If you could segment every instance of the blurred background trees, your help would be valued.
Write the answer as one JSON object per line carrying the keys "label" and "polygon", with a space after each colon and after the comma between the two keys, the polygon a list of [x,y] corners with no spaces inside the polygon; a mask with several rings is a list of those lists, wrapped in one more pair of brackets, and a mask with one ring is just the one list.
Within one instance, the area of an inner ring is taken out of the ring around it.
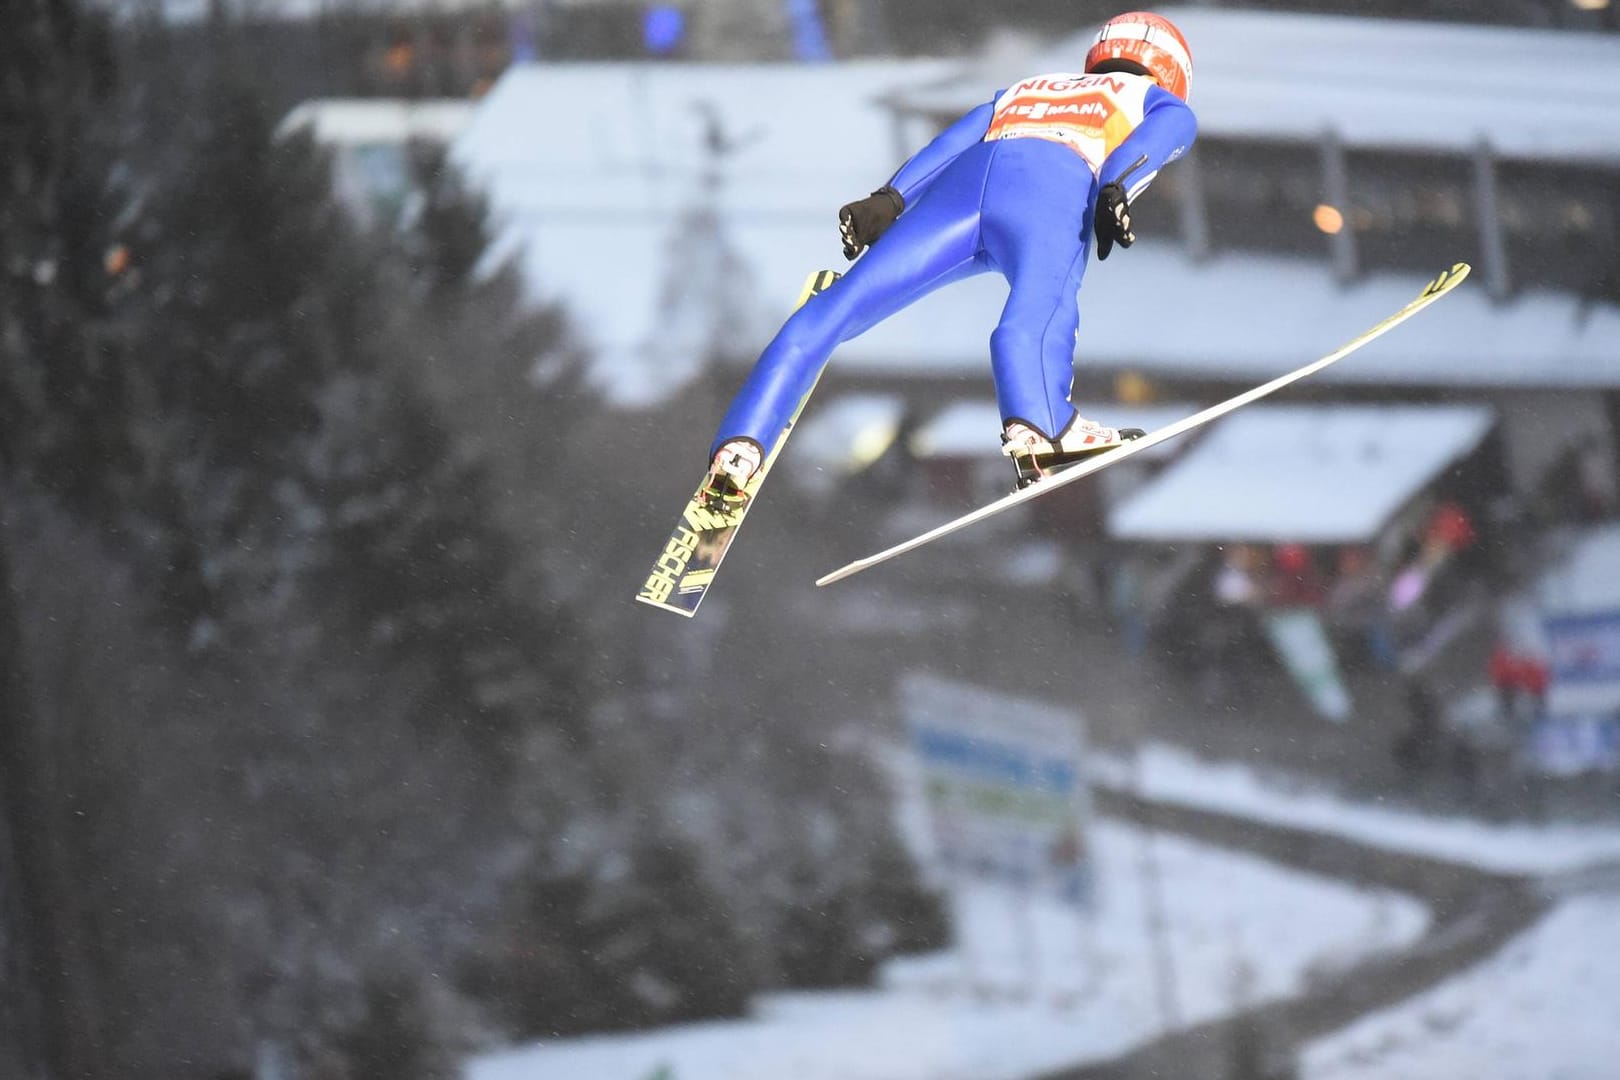
{"label": "blurred background trees", "polygon": [[222,17],[183,26],[49,0],[15,0],[0,18],[0,461],[0,1074],[60,1077],[231,1076],[273,1061],[319,1076],[446,1077],[462,1040],[495,1034],[547,1034],[736,1013],[763,984],[859,977],[896,944],[937,939],[938,920],[890,836],[881,791],[841,800],[809,761],[797,780],[833,842],[803,855],[793,803],[734,845],[681,818],[682,800],[701,800],[724,819],[775,794],[730,753],[734,731],[689,724],[653,737],[612,692],[626,653],[591,607],[614,485],[581,500],[581,449],[602,426],[582,377],[583,354],[560,311],[525,304],[510,270],[486,264],[484,208],[437,155],[415,161],[417,197],[398,231],[363,231],[334,204],[325,160],[307,137],[274,135],[299,73],[275,68],[273,46]]}

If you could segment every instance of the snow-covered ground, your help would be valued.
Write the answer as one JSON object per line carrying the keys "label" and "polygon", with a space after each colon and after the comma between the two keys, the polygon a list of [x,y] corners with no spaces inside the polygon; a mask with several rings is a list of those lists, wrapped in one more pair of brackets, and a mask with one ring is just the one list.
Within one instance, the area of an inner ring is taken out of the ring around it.
{"label": "snow-covered ground", "polygon": [[1242,765],[1206,762],[1169,746],[1149,746],[1141,752],[1139,766],[1118,758],[1093,758],[1093,778],[1108,787],[1137,790],[1150,799],[1207,809],[1282,825],[1335,834],[1374,846],[1443,858],[1499,872],[1537,874],[1565,872],[1604,861],[1620,860],[1620,825],[1531,824],[1495,824],[1462,817],[1433,817],[1391,807],[1347,801],[1277,776],[1262,775]]}
{"label": "snow-covered ground", "polygon": [[[754,1080],[1009,1080],[1119,1054],[1168,1028],[1211,1019],[1247,1004],[1299,992],[1312,980],[1377,951],[1398,949],[1422,933],[1429,914],[1409,897],[1358,890],[1205,845],[1104,820],[1090,832],[1100,888],[1090,915],[985,884],[955,891],[961,946],[948,952],[891,962],[873,990],[768,994],[757,1001],[751,1017],[622,1035],[553,1040],[479,1058],[469,1065],[468,1080]],[[1589,895],[1567,895],[1541,923],[1486,962],[1413,999],[1312,1044],[1301,1058],[1306,1080],[1430,1080],[1435,1077],[1490,1077],[1494,1080],[1596,1080],[1620,1074],[1620,899],[1599,882]],[[1546,874],[1568,883],[1571,871],[1620,861],[1620,827],[1499,825],[1353,802],[1238,765],[1209,763],[1167,746],[1145,748],[1138,763],[1093,755],[1095,780],[1161,800],[1341,835],[1378,847],[1431,855],[1504,872]],[[1154,910],[1151,868],[1156,869],[1165,947],[1157,948],[1147,912]],[[902,831],[916,838],[923,830],[914,798],[902,798]]]}
{"label": "snow-covered ground", "polygon": [[1591,825],[1499,825],[1462,818],[1441,818],[1344,800],[1237,765],[1204,763],[1183,752],[1163,746],[1147,748],[1136,767],[1117,759],[1093,760],[1095,778],[1112,787],[1137,788],[1150,798],[1341,835],[1375,846],[1441,857],[1502,872],[1550,875],[1551,886],[1583,881],[1582,867],[1604,867],[1586,876],[1597,891],[1561,901],[1542,922],[1487,961],[1402,1004],[1370,1016],[1307,1047],[1301,1058],[1302,1080],[1432,1080],[1443,1077],[1487,1077],[1491,1080],[1607,1080],[1620,1075],[1620,898],[1613,889],[1620,884],[1620,827]]}
{"label": "snow-covered ground", "polygon": [[1303,1080],[1431,1080],[1438,1077],[1476,1077],[1494,1080],[1608,1080],[1620,1074],[1620,898],[1612,894],[1575,898],[1561,903],[1538,925],[1487,962],[1387,1011],[1376,1013],[1307,1048],[1301,1059]]}
{"label": "snow-covered ground", "polygon": [[[889,964],[874,990],[771,994],[759,999],[751,1017],[622,1035],[554,1040],[483,1057],[470,1064],[467,1080],[753,1080],[990,1080],[1022,1077],[1068,1064],[1111,1057],[1175,1024],[1206,1020],[1252,1002],[1296,992],[1310,979],[1374,951],[1398,949],[1423,933],[1428,912],[1407,897],[1358,890],[1279,868],[1264,861],[1161,835],[1151,841],[1138,829],[1104,821],[1091,834],[1099,886],[1095,910],[1085,918],[1056,902],[1023,900],[1015,893],[989,885],[965,886],[957,893],[962,948]],[[1150,911],[1146,865],[1156,866],[1163,899],[1166,967],[1160,967],[1145,912]]]}

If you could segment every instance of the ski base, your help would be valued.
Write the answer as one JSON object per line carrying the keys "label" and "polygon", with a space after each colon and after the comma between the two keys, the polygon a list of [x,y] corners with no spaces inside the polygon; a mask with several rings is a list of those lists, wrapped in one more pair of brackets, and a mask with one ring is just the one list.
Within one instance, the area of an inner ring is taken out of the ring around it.
{"label": "ski base", "polygon": [[848,564],[816,580],[817,587],[829,585],[1064,486],[1192,430],[1319,371],[1359,349],[1452,291],[1469,275],[1469,264],[1458,262],[1432,280],[1412,302],[1326,356],[1197,413],[1079,463],[1057,469],[1050,476],[904,542]]}
{"label": "ski base", "polygon": [[[759,490],[810,397],[806,394],[769,450],[761,466],[738,497],[723,506],[711,506],[704,496],[704,477],[682,511],[679,520],[634,599],[640,602],[688,617],[694,617]],[[828,287],[841,276],[837,271],[823,270],[809,274],[794,310]]]}

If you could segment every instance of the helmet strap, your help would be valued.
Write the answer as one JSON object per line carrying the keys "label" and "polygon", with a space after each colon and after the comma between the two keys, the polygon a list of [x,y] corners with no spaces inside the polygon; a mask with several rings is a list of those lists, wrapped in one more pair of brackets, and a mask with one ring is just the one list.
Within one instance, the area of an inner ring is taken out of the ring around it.
{"label": "helmet strap", "polygon": [[1154,77],[1153,72],[1145,66],[1137,62],[1122,58],[1111,58],[1099,62],[1089,70],[1087,74],[1102,74],[1119,72]]}

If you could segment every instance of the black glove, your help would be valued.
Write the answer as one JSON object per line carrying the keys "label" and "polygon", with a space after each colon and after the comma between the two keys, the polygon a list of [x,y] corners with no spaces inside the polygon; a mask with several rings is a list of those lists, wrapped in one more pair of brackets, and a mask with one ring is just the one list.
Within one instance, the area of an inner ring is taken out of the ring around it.
{"label": "black glove", "polygon": [[843,239],[843,250],[847,259],[853,260],[868,246],[877,241],[904,209],[905,203],[899,191],[886,184],[867,197],[843,206],[839,212],[840,231]]}
{"label": "black glove", "polygon": [[1116,242],[1123,248],[1128,248],[1134,243],[1135,237],[1132,230],[1130,210],[1124,187],[1118,181],[1101,186],[1094,210],[1093,232],[1097,242],[1097,256],[1099,261],[1107,258]]}

